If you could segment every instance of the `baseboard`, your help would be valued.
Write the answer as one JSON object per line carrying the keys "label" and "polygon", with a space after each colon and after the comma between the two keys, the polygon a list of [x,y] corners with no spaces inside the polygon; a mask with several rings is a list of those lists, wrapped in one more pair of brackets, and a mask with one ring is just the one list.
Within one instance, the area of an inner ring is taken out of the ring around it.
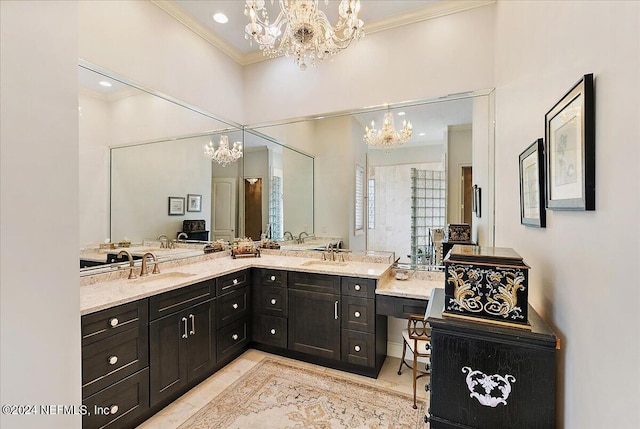
{"label": "baseboard", "polygon": [[[403,357],[402,356],[403,344],[399,343],[391,342],[387,342],[387,356],[399,358]],[[408,362],[414,358],[410,350],[407,350],[405,358]],[[418,359],[419,362],[427,363],[429,360],[428,358],[420,357]]]}

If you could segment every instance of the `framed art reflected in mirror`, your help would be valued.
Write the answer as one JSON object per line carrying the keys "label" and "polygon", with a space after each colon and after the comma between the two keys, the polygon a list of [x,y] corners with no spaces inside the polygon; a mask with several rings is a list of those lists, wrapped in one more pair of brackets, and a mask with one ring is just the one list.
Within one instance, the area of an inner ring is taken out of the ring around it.
{"label": "framed art reflected in mirror", "polygon": [[593,74],[587,74],[582,77],[560,101],[545,115],[546,169],[546,207],[553,210],[595,210],[595,116],[594,83]]}
{"label": "framed art reflected in mirror", "polygon": [[520,203],[520,212],[521,224],[529,226],[542,228],[546,226],[546,216],[544,194],[545,187],[544,160],[544,148],[543,139],[539,138],[524,151],[519,156]]}
{"label": "framed art reflected in mirror", "polygon": [[168,215],[172,216],[185,215],[185,197],[168,197]]}

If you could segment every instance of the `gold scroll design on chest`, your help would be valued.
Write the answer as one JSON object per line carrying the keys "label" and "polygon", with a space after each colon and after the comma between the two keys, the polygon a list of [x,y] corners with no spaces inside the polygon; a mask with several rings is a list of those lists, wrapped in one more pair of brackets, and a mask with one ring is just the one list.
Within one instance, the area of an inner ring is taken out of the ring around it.
{"label": "gold scroll design on chest", "polygon": [[[524,283],[525,278],[520,270],[502,270],[498,268],[486,269],[471,269],[453,265],[448,268],[449,279],[447,281],[454,285],[454,297],[452,301],[462,309],[474,313],[478,313],[484,311],[489,314],[506,318],[523,318],[520,314],[521,309],[517,304],[517,292],[525,289]],[[487,285],[483,288],[482,281],[483,275],[487,280]],[[486,303],[482,302],[483,289],[486,296]]]}

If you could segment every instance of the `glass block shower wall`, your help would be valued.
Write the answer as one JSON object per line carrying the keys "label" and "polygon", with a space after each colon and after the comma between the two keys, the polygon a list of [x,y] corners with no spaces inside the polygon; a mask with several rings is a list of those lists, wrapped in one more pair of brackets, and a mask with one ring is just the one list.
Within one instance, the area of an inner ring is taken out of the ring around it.
{"label": "glass block shower wall", "polygon": [[283,224],[282,211],[282,194],[281,177],[273,175],[271,182],[270,202],[269,209],[269,222],[271,230],[270,238],[276,240],[282,239],[282,228]]}
{"label": "glass block shower wall", "polygon": [[435,264],[435,252],[430,230],[437,228],[444,228],[446,221],[446,171],[422,170],[411,168],[411,176],[412,196],[411,260],[412,264]]}

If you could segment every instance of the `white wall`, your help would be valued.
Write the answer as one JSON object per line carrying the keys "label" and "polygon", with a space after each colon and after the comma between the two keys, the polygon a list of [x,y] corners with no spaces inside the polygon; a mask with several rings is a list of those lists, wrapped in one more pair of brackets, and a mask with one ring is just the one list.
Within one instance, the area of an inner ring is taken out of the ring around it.
{"label": "white wall", "polygon": [[[2,404],[81,405],[79,285],[78,270],[78,173],[77,2],[33,2],[1,1],[0,6],[0,117],[0,219],[0,307],[1,345],[0,371]],[[81,428],[80,415],[8,415],[3,412],[0,419],[2,429],[59,428]]]}
{"label": "white wall", "polygon": [[293,63],[293,59],[285,57],[253,64],[244,67],[244,121],[249,124],[363,107],[390,102],[412,100],[493,87],[493,81],[494,5],[489,5],[464,12],[367,35],[350,48],[315,68],[310,67],[303,73]]}
{"label": "white wall", "polygon": [[[558,362],[558,427],[570,429],[599,428],[631,429],[640,427],[639,394],[640,333],[638,277],[636,273],[640,256],[639,215],[640,211],[639,172],[640,113],[638,99],[640,92],[640,2],[611,2],[563,1],[549,2],[499,1],[497,5],[496,34],[496,157],[496,231],[497,245],[515,248],[530,266],[530,302],[554,328],[562,341]],[[547,210],[547,229],[524,228],[519,221],[518,155],[537,138],[544,136],[544,115],[582,75],[594,72],[596,91],[596,210],[592,212],[564,212]]]}
{"label": "white wall", "polygon": [[243,74],[241,66],[149,1],[136,1],[128,0],[118,1],[97,0],[78,2],[79,57],[134,81],[212,113],[243,124]]}

